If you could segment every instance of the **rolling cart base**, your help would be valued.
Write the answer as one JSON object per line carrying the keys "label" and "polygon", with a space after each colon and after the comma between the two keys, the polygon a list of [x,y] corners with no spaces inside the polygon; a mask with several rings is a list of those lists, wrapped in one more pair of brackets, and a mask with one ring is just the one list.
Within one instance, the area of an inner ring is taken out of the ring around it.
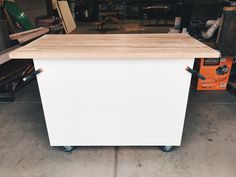
{"label": "rolling cart base", "polygon": [[70,146],[63,146],[63,148],[64,152],[68,153],[72,152],[75,148],[76,147]]}
{"label": "rolling cart base", "polygon": [[[176,148],[176,146],[161,146],[159,147],[161,151],[166,152],[166,153],[174,151]],[[73,146],[64,146],[62,147],[64,152],[69,153],[70,153],[76,148]]]}

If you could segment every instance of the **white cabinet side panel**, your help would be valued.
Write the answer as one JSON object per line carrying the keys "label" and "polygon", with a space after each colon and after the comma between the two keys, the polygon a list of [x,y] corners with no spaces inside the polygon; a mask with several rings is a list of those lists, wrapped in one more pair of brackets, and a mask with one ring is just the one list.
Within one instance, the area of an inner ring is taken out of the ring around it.
{"label": "white cabinet side panel", "polygon": [[181,141],[187,103],[191,76],[192,75],[185,70],[186,66],[193,66],[194,59],[146,60],[74,60],[67,59],[62,60],[35,60],[34,63],[36,68],[42,68],[43,72],[37,76],[46,122],[51,146],[63,146],[67,145],[78,146],[99,146],[116,145],[125,146],[132,145],[139,146],[180,145]]}

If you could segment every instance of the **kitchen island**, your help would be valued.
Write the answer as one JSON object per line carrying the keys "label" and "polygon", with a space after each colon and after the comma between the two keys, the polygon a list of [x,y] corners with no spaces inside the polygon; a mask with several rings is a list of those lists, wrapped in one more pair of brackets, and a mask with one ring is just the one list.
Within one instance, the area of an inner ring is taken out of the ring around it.
{"label": "kitchen island", "polygon": [[176,146],[180,146],[183,130],[191,78],[191,73],[186,71],[186,67],[192,68],[195,58],[218,58],[220,53],[214,50],[186,34],[76,34],[72,35],[46,35],[19,49],[9,54],[11,59],[33,59],[36,70],[40,68],[44,71],[37,76],[38,83],[50,142],[50,146],[63,146],[67,150],[71,150],[73,146],[162,146],[164,151],[170,151]]}

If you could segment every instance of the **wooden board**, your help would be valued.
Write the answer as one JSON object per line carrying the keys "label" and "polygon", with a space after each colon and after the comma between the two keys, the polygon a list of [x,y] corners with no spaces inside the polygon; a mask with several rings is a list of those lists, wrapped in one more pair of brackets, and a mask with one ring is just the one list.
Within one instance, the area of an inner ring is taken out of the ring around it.
{"label": "wooden board", "polygon": [[57,0],[52,0],[52,5],[53,9],[57,9]]}
{"label": "wooden board", "polygon": [[10,58],[28,58],[45,59],[49,58],[60,59],[159,59],[182,58],[199,58],[203,57],[214,58],[220,57],[218,52],[186,34],[104,34],[75,34],[73,35],[46,35],[15,51],[10,54]]}
{"label": "wooden board", "polygon": [[230,7],[224,7],[223,11],[224,10],[225,11],[236,11],[236,7],[232,6]]}
{"label": "wooden board", "polygon": [[16,45],[8,49],[3,52],[0,52],[0,65],[10,60],[9,55],[9,53],[15,51],[13,50],[17,50],[15,49],[21,46],[18,45]]}
{"label": "wooden board", "polygon": [[17,40],[21,43],[23,43],[31,40],[41,36],[49,32],[49,28],[39,27],[41,28],[38,28],[31,30],[26,31],[13,34],[12,34],[9,36],[11,40]]}
{"label": "wooden board", "polygon": [[60,16],[62,20],[65,31],[67,34],[70,33],[76,29],[76,25],[74,19],[72,15],[67,1],[57,1],[57,9]]}

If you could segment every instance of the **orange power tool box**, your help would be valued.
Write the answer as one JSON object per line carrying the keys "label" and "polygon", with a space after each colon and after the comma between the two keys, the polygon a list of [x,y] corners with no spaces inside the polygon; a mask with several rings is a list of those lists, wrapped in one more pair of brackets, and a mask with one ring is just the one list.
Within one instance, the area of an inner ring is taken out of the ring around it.
{"label": "orange power tool box", "polygon": [[195,88],[198,90],[226,90],[227,84],[229,77],[232,65],[233,59],[232,57],[224,57],[222,58],[206,58],[196,59],[194,69],[198,72],[205,77],[205,80],[201,80],[201,79],[195,77],[194,82]]}

